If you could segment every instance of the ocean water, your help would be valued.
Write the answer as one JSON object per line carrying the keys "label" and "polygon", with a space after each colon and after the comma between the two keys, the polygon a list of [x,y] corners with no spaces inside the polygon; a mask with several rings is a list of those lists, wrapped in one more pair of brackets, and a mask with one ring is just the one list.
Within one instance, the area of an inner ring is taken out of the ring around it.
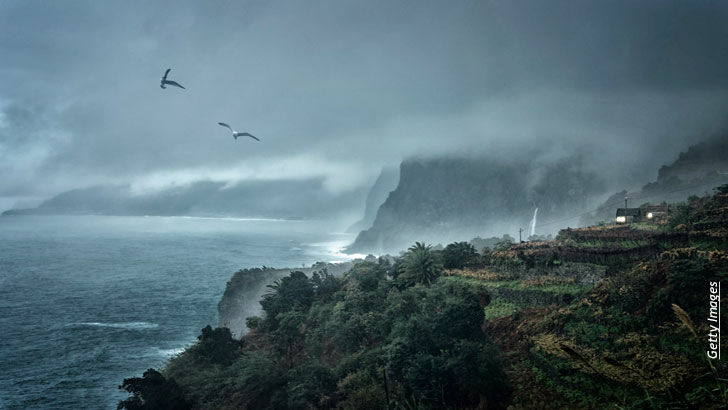
{"label": "ocean water", "polygon": [[317,222],[223,218],[70,216],[0,216],[0,408],[102,409],[115,407],[127,394],[117,388],[125,377],[139,376],[146,368],[162,366],[169,357],[195,341],[203,326],[217,324],[217,306],[227,281],[237,269],[256,266],[297,267],[319,261],[344,260],[335,250],[352,239],[347,235],[330,233]]}

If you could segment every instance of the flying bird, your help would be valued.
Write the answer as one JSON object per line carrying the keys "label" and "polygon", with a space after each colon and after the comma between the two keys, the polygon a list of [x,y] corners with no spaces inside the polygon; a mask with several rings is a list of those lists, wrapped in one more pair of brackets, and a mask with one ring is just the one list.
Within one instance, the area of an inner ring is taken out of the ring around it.
{"label": "flying bird", "polygon": [[176,82],[171,80],[167,80],[168,75],[172,68],[168,68],[165,73],[161,80],[160,87],[163,89],[167,88],[164,86],[168,85],[175,86],[184,89],[186,88],[180,84]]}
{"label": "flying bird", "polygon": [[238,132],[234,130],[231,126],[225,123],[219,122],[218,123],[219,125],[229,129],[232,133],[232,135],[236,141],[238,137],[246,136],[256,140],[256,141],[260,141],[260,139],[249,133],[245,132]]}

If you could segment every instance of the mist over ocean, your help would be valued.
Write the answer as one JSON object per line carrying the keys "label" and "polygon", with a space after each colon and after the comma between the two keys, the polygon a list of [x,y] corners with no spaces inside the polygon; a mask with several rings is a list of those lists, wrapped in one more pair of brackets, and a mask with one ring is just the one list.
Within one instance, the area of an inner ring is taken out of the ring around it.
{"label": "mist over ocean", "polygon": [[224,291],[226,282],[237,269],[256,266],[295,267],[321,260],[328,261],[344,259],[333,250],[349,241],[351,237],[331,232],[317,222],[223,218],[72,216],[18,216],[0,218],[0,370],[0,408],[115,408],[118,401],[128,395],[117,388],[125,377],[140,376],[146,368],[162,366],[167,358],[194,342],[202,327],[217,324],[217,304]]}

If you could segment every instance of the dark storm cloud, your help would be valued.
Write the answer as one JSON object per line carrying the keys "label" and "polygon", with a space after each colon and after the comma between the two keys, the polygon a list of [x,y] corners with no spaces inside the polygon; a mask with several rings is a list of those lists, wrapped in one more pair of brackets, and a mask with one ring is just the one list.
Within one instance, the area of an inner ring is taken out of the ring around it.
{"label": "dark storm cloud", "polygon": [[[410,156],[481,151],[528,155],[532,151],[555,156],[587,151],[625,176],[657,167],[691,143],[720,128],[728,106],[728,24],[728,8],[724,2],[618,1],[441,1],[183,2],[7,1],[0,4],[0,108],[0,166],[7,177],[0,180],[0,196],[49,195],[60,190],[100,183],[131,183],[140,188],[203,180],[325,178],[328,189],[342,191],[372,181],[382,165]],[[224,121],[261,137],[263,142],[235,141],[215,122]],[[189,88],[161,90],[157,81],[166,67],[173,67],[172,77]]]}

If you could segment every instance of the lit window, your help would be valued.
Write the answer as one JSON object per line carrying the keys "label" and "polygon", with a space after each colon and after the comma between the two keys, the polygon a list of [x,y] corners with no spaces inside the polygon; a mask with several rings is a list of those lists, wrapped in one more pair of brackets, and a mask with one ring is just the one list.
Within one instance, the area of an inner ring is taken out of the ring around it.
{"label": "lit window", "polygon": [[652,219],[653,218],[653,214],[654,213],[651,212],[647,213],[647,217],[648,219]]}
{"label": "lit window", "polygon": [[625,223],[626,221],[626,217],[624,216],[620,216],[616,217],[616,222],[619,223]]}

